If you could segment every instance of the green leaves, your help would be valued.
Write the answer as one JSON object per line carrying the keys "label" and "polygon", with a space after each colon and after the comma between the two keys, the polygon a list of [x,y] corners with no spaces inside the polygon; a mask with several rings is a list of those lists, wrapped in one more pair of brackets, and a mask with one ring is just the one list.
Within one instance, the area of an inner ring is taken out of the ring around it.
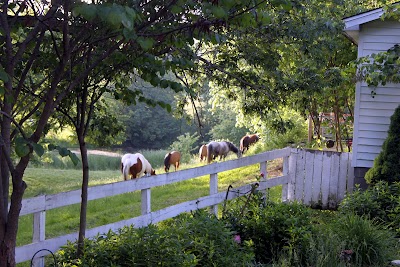
{"label": "green leaves", "polygon": [[80,161],[76,154],[71,151],[68,149],[64,147],[61,147],[57,145],[51,144],[48,145],[48,149],[49,151],[53,150],[57,150],[58,151],[60,156],[65,157],[65,156],[69,156],[69,157],[75,166],[76,165],[80,162],[78,161]]}
{"label": "green leaves", "polygon": [[369,86],[378,86],[379,84],[384,85],[388,82],[399,83],[400,81],[400,45],[396,45],[384,52],[376,53],[366,57],[361,58],[356,61],[357,65],[359,65],[358,75],[360,80],[366,81]]}
{"label": "green leaves", "polygon": [[21,137],[19,137],[15,139],[15,151],[18,156],[21,157],[27,156],[32,150],[40,157],[44,154],[44,148],[39,144],[32,142],[28,141],[25,139]]}
{"label": "green leaves", "polygon": [[151,49],[153,46],[155,42],[153,39],[149,38],[138,37],[137,41],[141,47],[142,49],[146,51]]}
{"label": "green leaves", "polygon": [[92,4],[82,3],[76,5],[73,9],[73,15],[82,17],[89,21],[94,21],[97,19],[105,23],[114,29],[118,29],[123,28],[129,31],[133,31],[135,22],[140,20],[135,10],[127,6],[123,6],[113,3],[112,5],[108,4]]}
{"label": "green leaves", "polygon": [[23,157],[29,154],[30,152],[29,142],[22,138],[16,138],[15,143],[15,150],[16,154],[20,157]]}

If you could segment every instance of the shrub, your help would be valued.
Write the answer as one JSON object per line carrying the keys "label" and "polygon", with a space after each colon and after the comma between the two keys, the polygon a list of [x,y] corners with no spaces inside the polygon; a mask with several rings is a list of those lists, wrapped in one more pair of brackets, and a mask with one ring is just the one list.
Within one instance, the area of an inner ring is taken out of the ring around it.
{"label": "shrub", "polygon": [[192,134],[188,133],[183,134],[185,135],[181,135],[177,137],[177,141],[175,141],[171,144],[170,149],[172,150],[176,150],[180,152],[182,157],[181,161],[185,163],[189,162],[191,157],[191,154],[199,152],[198,151],[199,147],[196,147],[196,144],[199,139],[199,137],[197,133]]}
{"label": "shrub", "polygon": [[365,176],[366,181],[371,184],[375,184],[379,181],[388,181],[390,184],[396,181],[400,181],[400,163],[399,165],[400,157],[400,105],[395,110],[393,115],[392,115],[387,137],[382,146],[382,150],[379,155],[375,158],[374,163],[372,168],[368,170]]}
{"label": "shrub", "polygon": [[361,216],[365,216],[371,219],[380,220],[385,223],[391,228],[393,228],[400,235],[400,182],[396,182],[392,184],[384,181],[381,181],[364,191],[359,189],[359,188],[352,193],[346,196],[340,204],[338,209],[340,213],[345,214],[353,213]]}
{"label": "shrub", "polygon": [[263,198],[258,195],[253,198],[246,211],[242,210],[238,212],[238,209],[232,209],[227,212],[223,219],[229,222],[233,230],[239,234],[242,239],[253,243],[256,261],[259,263],[265,264],[279,258],[279,255],[285,251],[295,251],[298,256],[292,259],[296,262],[301,262],[307,257],[306,252],[309,237],[312,229],[310,216],[311,210],[303,205],[296,202],[286,203],[263,202]]}
{"label": "shrub", "polygon": [[170,235],[162,231],[152,224],[151,226],[136,229],[132,227],[125,227],[115,232],[110,231],[104,235],[99,235],[92,239],[86,239],[83,254],[80,259],[76,259],[76,243],[70,243],[57,253],[57,261],[61,263],[63,267],[72,266],[89,266],[93,267],[114,266],[155,266],[159,265],[166,266],[194,266],[196,260],[190,255],[183,254],[182,244],[177,240],[176,236]]}
{"label": "shrub", "polygon": [[331,226],[331,231],[337,234],[339,240],[341,240],[342,245],[341,250],[350,250],[354,253],[352,253],[350,262],[354,264],[354,266],[387,266],[390,261],[396,254],[398,247],[398,242],[394,235],[394,233],[384,227],[384,225],[373,220],[369,220],[363,217],[353,214],[347,214],[342,216],[338,216],[337,219]]}
{"label": "shrub", "polygon": [[180,242],[186,245],[182,248],[188,253],[195,256],[197,260],[197,266],[245,266],[253,260],[254,256],[250,244],[239,240],[235,240],[235,236],[231,229],[226,226],[226,224],[215,216],[203,210],[200,210],[191,215],[187,214],[181,214],[176,220],[172,220],[161,226],[168,229],[175,229],[181,238]]}
{"label": "shrub", "polygon": [[99,267],[108,266],[231,266],[245,266],[254,258],[250,246],[240,246],[234,240],[232,232],[220,221],[214,216],[201,212],[197,212],[193,215],[182,214],[175,218],[161,223],[156,226],[152,225],[136,229],[132,227],[125,227],[116,232],[111,231],[104,235],[100,235],[92,239],[85,240],[84,254],[80,259],[76,259],[76,243],[70,243],[57,253],[57,259],[64,267],[83,266]]}

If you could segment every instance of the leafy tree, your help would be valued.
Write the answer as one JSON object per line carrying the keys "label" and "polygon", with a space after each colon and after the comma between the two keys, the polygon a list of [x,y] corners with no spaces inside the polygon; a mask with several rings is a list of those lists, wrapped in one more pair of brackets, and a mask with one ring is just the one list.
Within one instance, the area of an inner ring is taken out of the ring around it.
{"label": "leafy tree", "polygon": [[[72,103],[73,95],[78,99],[77,103],[87,103],[85,93],[79,90],[89,77],[93,78],[100,73],[106,73],[111,69],[121,67],[125,70],[131,69],[132,78],[139,77],[155,86],[174,89],[175,93],[184,89],[178,82],[163,78],[166,72],[193,68],[193,54],[188,52],[195,41],[216,43],[224,41],[219,38],[221,32],[226,32],[227,26],[231,30],[244,28],[258,20],[257,9],[265,5],[265,1],[237,1],[203,2],[173,0],[169,2],[150,1],[93,1],[89,4],[78,1],[56,0],[54,1],[2,1],[0,17],[2,34],[0,38],[0,77],[1,81],[0,98],[1,115],[0,120],[1,135],[0,142],[0,181],[0,266],[15,266],[15,249],[21,203],[27,185],[23,179],[24,172],[30,161],[32,152],[42,155],[45,150],[39,143],[44,134],[52,127],[50,123],[56,109],[66,102],[65,106]],[[126,85],[116,80],[112,93],[116,98],[128,102],[142,101],[153,105],[158,104],[162,106],[163,102],[155,102],[145,98],[140,90],[126,90]],[[106,66],[107,62],[109,67],[102,69],[95,69],[99,66]],[[18,158],[14,161],[11,156],[15,152]],[[11,180],[11,195],[9,199],[10,178]],[[116,72],[109,72],[110,77]]]}
{"label": "leafy tree", "polygon": [[[291,124],[290,120],[285,120],[281,115],[281,108],[285,106],[297,110],[306,118],[310,118],[313,122],[317,139],[321,138],[321,121],[319,115],[322,111],[335,113],[332,130],[337,140],[347,138],[350,134],[354,96],[354,87],[352,79],[355,71],[345,72],[348,62],[356,58],[356,46],[352,45],[342,34],[343,27],[342,18],[378,6],[382,1],[372,3],[337,0],[325,2],[310,0],[312,1],[301,1],[281,2],[280,8],[268,4],[259,10],[259,23],[250,24],[245,31],[231,31],[224,33],[218,38],[230,40],[214,46],[198,44],[194,49],[198,63],[192,71],[201,74],[191,81],[187,79],[194,90],[199,90],[202,79],[209,81],[213,99],[217,94],[217,100],[221,103],[232,101],[241,109],[241,119],[248,117],[262,118],[259,122],[282,132]],[[338,141],[338,150],[344,150]],[[271,113],[275,119],[270,123]]]}
{"label": "leafy tree", "polygon": [[190,160],[191,155],[198,152],[198,148],[197,144],[199,137],[196,133],[192,134],[188,133],[185,133],[185,134],[178,136],[176,141],[175,141],[171,144],[170,149],[173,150],[180,151],[181,153],[182,158],[182,162],[189,162]]}
{"label": "leafy tree", "polygon": [[[193,131],[184,119],[175,116],[175,110],[168,110],[160,106],[153,107],[149,106],[145,103],[137,103],[136,105],[132,105],[120,108],[118,112],[125,128],[126,141],[124,143],[124,148],[129,147],[136,150],[141,149],[158,149],[167,148],[176,138],[176,137],[189,130]],[[143,96],[154,101],[161,101],[170,106],[175,106],[174,92],[167,88],[155,88],[149,84],[142,83],[137,83],[132,87],[140,88],[143,92]]]}

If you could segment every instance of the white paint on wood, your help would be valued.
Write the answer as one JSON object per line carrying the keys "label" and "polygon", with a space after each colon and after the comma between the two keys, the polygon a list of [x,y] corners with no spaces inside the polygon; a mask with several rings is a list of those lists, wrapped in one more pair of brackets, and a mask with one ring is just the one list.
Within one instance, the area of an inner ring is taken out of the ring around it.
{"label": "white paint on wood", "polygon": [[338,196],[337,198],[339,179],[339,172],[340,168],[339,161],[339,157],[340,153],[336,152],[332,152],[331,159],[331,171],[330,175],[329,184],[328,204],[328,208],[334,208],[337,206],[338,202]]}
{"label": "white paint on wood", "polygon": [[348,171],[348,170],[350,166],[347,164],[349,160],[349,153],[342,153],[339,158],[339,169],[338,174],[339,180],[338,178],[337,194],[337,198],[338,200],[342,200],[344,198],[345,194],[347,191]]}
{"label": "white paint on wood", "polygon": [[141,192],[141,214],[143,215],[147,214],[151,212],[151,189],[149,188],[147,189],[142,189]]}
{"label": "white paint on wood", "polygon": [[289,163],[288,170],[289,174],[290,172],[290,180],[288,185],[287,194],[287,199],[292,200],[296,199],[295,198],[295,181],[297,158],[299,153],[299,149],[293,149],[292,148],[291,155],[289,158],[288,165]]}
{"label": "white paint on wood", "polygon": [[323,159],[323,152],[317,152],[319,153],[315,153],[314,162],[314,171],[313,186],[311,194],[312,196],[312,204],[315,204],[320,202],[321,190],[322,179]]}
{"label": "white paint on wood", "polygon": [[[32,241],[33,243],[38,242],[44,241],[45,239],[45,222],[46,212],[44,211],[40,211],[42,212],[38,212],[34,213],[33,220],[33,230]],[[37,253],[32,261],[32,267],[37,267],[44,266],[45,262],[44,253]]]}
{"label": "white paint on wood", "polygon": [[[210,187],[209,192],[211,196],[217,194],[218,192],[218,174],[216,173],[212,174],[210,174]],[[217,215],[218,215],[218,206],[216,205],[212,206],[211,207],[211,208],[214,214]]]}
{"label": "white paint on wood", "polygon": [[327,208],[329,193],[329,185],[331,170],[331,159],[330,152],[328,151],[324,151],[323,154],[323,167],[322,171],[321,188],[321,203],[323,208]]}
{"label": "white paint on wood", "polygon": [[[282,184],[282,200],[283,202],[287,200],[288,198],[290,188],[291,184],[289,180],[290,179],[286,179],[286,182]],[[284,157],[283,160],[283,166],[282,173],[284,177],[288,177],[289,175],[289,157]]]}
{"label": "white paint on wood", "polygon": [[299,150],[297,156],[296,168],[295,177],[295,199],[301,201],[303,198],[304,183],[305,177],[305,165],[307,164],[306,159],[306,150]]}
{"label": "white paint on wood", "polygon": [[315,153],[310,152],[312,151],[307,151],[306,156],[305,174],[304,185],[303,203],[310,206],[311,202],[314,174],[314,157]]}

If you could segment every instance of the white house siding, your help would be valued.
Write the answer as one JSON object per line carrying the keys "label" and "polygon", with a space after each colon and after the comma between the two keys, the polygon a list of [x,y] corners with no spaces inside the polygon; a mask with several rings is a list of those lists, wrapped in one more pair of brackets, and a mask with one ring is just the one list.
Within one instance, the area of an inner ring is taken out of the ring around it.
{"label": "white house siding", "polygon": [[[353,158],[353,167],[364,167],[369,168],[373,166],[373,161],[380,152],[384,141],[386,138],[391,116],[396,108],[400,103],[400,86],[397,84],[389,84],[383,87],[379,86],[376,88],[368,87],[366,82],[356,84],[356,98],[354,115]],[[358,45],[358,56],[361,57],[387,50],[400,42],[400,22],[376,20],[360,25]],[[377,94],[371,95],[372,91]]]}

